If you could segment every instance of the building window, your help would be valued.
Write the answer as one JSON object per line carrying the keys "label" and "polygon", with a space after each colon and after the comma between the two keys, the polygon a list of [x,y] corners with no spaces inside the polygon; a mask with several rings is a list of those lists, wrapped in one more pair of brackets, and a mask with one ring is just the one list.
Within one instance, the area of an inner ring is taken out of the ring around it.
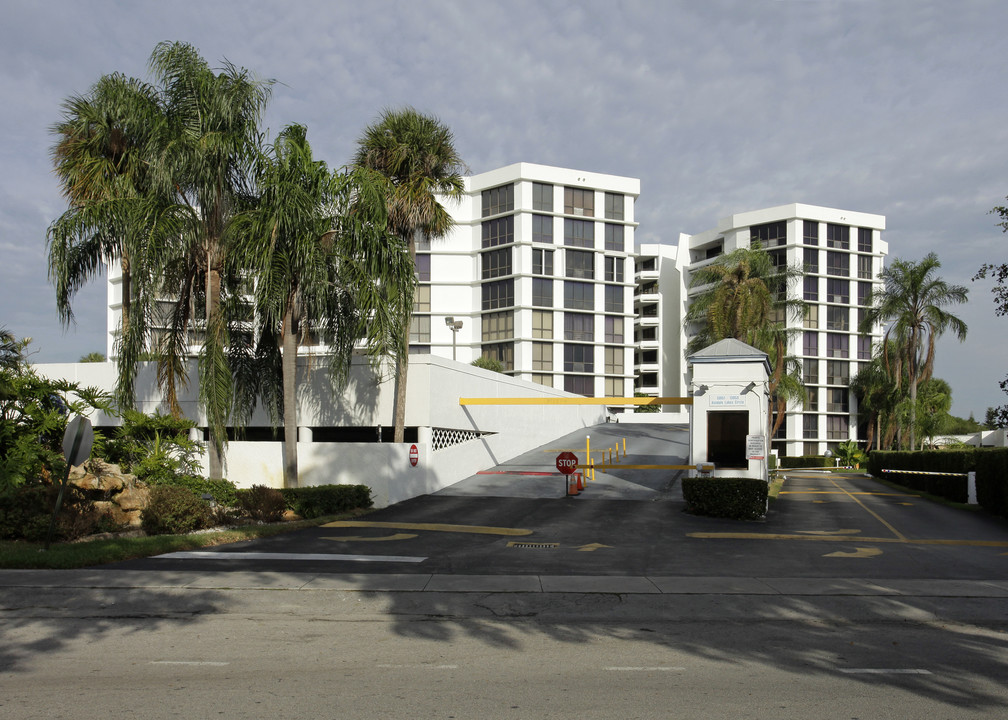
{"label": "building window", "polygon": [[831,251],[827,251],[827,275],[843,277],[848,277],[850,273],[850,254]]}
{"label": "building window", "polygon": [[553,371],[553,343],[532,342],[532,369],[535,371]]}
{"label": "building window", "polygon": [[532,215],[533,241],[537,243],[553,244],[553,218],[548,216],[538,215]]}
{"label": "building window", "polygon": [[415,262],[418,280],[422,282],[429,282],[431,277],[430,273],[431,265],[431,258],[430,254],[417,254],[415,257]]}
{"label": "building window", "polygon": [[536,307],[548,307],[552,308],[554,304],[553,297],[553,280],[546,278],[532,278],[532,305]]}
{"label": "building window", "polygon": [[430,316],[414,316],[411,320],[409,344],[430,344],[430,336],[431,320]]}
{"label": "building window", "polygon": [[803,245],[818,246],[819,244],[819,223],[815,221],[805,220],[803,222]]}
{"label": "building window", "polygon": [[818,301],[819,297],[818,289],[819,283],[819,278],[812,276],[807,276],[803,278],[803,296],[806,301]]}
{"label": "building window", "polygon": [[845,304],[849,304],[850,296],[849,292],[851,283],[847,280],[831,279],[827,279],[827,302]]}
{"label": "building window", "polygon": [[610,313],[624,313],[624,287],[615,285],[606,285],[604,291],[605,312]]}
{"label": "building window", "polygon": [[837,416],[826,415],[827,429],[827,440],[844,440],[848,439],[849,431],[849,417],[836,415]]}
{"label": "building window", "polygon": [[492,310],[506,307],[514,305],[514,279],[508,279],[492,282],[487,282],[482,284],[482,310]]}
{"label": "building window", "polygon": [[604,320],[605,329],[604,342],[609,343],[624,343],[624,318],[620,317],[606,316]]}
{"label": "building window", "polygon": [[622,283],[624,280],[624,272],[625,262],[623,258],[619,258],[606,256],[604,260],[604,278],[606,282],[617,282]]}
{"label": "building window", "polygon": [[418,285],[415,290],[413,309],[413,312],[430,312],[430,308],[431,286],[427,285]]}
{"label": "building window", "polygon": [[590,279],[594,279],[594,253],[576,250],[566,250],[565,261],[565,276],[571,278]]}
{"label": "building window", "polygon": [[872,257],[865,255],[859,255],[857,260],[858,264],[858,278],[863,279],[872,279]]}
{"label": "building window", "polygon": [[857,360],[872,360],[872,342],[870,337],[864,336],[859,336],[857,339]]}
{"label": "building window", "polygon": [[514,313],[510,311],[506,312],[490,313],[482,315],[482,341],[486,342],[506,340],[514,337]]}
{"label": "building window", "polygon": [[507,248],[481,253],[481,275],[482,279],[488,279],[510,275],[512,274],[512,256],[511,247]]}
{"label": "building window", "polygon": [[482,236],[482,247],[485,248],[512,243],[514,240],[514,215],[492,220],[481,222]]}
{"label": "building window", "polygon": [[803,378],[803,383],[807,385],[810,384],[818,384],[819,380],[819,361],[815,358],[806,358],[802,360]]}
{"label": "building window", "polygon": [[549,339],[553,338],[553,311],[532,310],[532,337],[539,338]]}
{"label": "building window", "polygon": [[564,308],[578,310],[594,310],[594,285],[590,283],[571,281],[564,281]]}
{"label": "building window", "polygon": [[831,248],[849,250],[850,243],[849,241],[850,227],[841,225],[831,224],[827,224],[827,247]]}
{"label": "building window", "polygon": [[594,217],[594,190],[588,189],[565,187],[564,192],[564,213],[571,215],[580,215],[590,217]]}
{"label": "building window", "polygon": [[594,373],[594,346],[590,345],[572,344],[564,344],[564,371],[569,372]]}
{"label": "building window", "polygon": [[818,356],[818,332],[805,331],[803,335],[803,355],[808,356]]}
{"label": "building window", "polygon": [[594,342],[594,315],[575,313],[564,313],[564,339],[572,341],[590,342]]}
{"label": "building window", "polygon": [[564,241],[565,245],[575,247],[594,248],[594,223],[590,221],[566,219],[564,221]]}
{"label": "building window", "polygon": [[553,376],[549,374],[543,374],[533,373],[531,377],[532,382],[548,387],[553,387]]}
{"label": "building window", "polygon": [[564,381],[564,391],[589,397],[594,396],[594,378],[590,376],[565,376]]}
{"label": "building window", "polygon": [[826,384],[833,385],[849,385],[849,369],[850,365],[847,361],[841,360],[826,360]]}
{"label": "building window", "polygon": [[844,334],[827,333],[827,357],[845,358],[849,358],[849,336]]}
{"label": "building window", "polygon": [[496,343],[494,344],[485,344],[481,346],[481,352],[482,356],[499,361],[505,371],[514,371],[514,343]]}
{"label": "building window", "polygon": [[624,226],[611,224],[606,223],[604,227],[604,244],[605,250],[619,252],[623,252],[625,248],[624,231]]}
{"label": "building window", "polygon": [[826,310],[827,320],[826,327],[828,330],[849,331],[849,321],[850,313],[848,307],[838,306],[827,306]]}
{"label": "building window", "polygon": [[819,326],[818,318],[819,312],[819,306],[815,305],[808,305],[804,308],[803,315],[803,326],[808,329],[817,329]]}
{"label": "building window", "polygon": [[622,378],[604,378],[605,388],[605,397],[625,397],[625,380]]}
{"label": "building window", "polygon": [[865,282],[857,282],[857,296],[858,300],[857,304],[860,306],[869,306],[871,303],[871,283]]}
{"label": "building window", "polygon": [[532,274],[537,275],[542,275],[553,276],[553,250],[535,249],[532,250]]}
{"label": "building window", "polygon": [[512,212],[514,208],[514,187],[512,183],[507,185],[498,187],[482,191],[482,218],[507,212]]}
{"label": "building window", "polygon": [[624,197],[622,194],[605,192],[605,218],[615,220],[624,220]]}
{"label": "building window", "polygon": [[803,253],[803,257],[804,273],[819,273],[819,253],[818,249],[812,248],[804,248]]}
{"label": "building window", "polygon": [[783,220],[762,225],[752,226],[750,229],[750,240],[759,242],[763,248],[768,248],[786,245],[786,224]]}
{"label": "building window", "polygon": [[553,185],[534,182],[532,183],[533,205],[533,209],[548,212],[554,212],[553,199]]}
{"label": "building window", "polygon": [[819,455],[819,447],[817,442],[804,442],[803,445],[803,454],[807,456]]}
{"label": "building window", "polygon": [[868,228],[858,228],[858,252],[871,253],[872,251],[872,241],[873,231]]}
{"label": "building window", "polygon": [[624,351],[622,347],[607,347],[603,349],[605,362],[604,373],[608,375],[622,375],[624,371]]}
{"label": "building window", "polygon": [[803,438],[818,438],[818,415],[803,415]]}

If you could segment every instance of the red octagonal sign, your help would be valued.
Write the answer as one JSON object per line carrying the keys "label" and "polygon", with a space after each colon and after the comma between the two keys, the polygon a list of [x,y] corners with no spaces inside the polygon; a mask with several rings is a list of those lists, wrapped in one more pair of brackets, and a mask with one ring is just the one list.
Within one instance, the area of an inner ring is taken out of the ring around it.
{"label": "red octagonal sign", "polygon": [[573,452],[565,451],[559,454],[556,459],[556,466],[559,471],[566,475],[570,475],[576,471],[578,463],[577,457]]}

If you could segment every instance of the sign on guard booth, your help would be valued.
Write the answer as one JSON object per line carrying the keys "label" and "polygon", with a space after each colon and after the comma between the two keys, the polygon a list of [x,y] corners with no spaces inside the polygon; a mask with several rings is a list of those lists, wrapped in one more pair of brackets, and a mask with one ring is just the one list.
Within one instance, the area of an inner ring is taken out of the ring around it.
{"label": "sign on guard booth", "polygon": [[416,467],[418,463],[419,457],[418,448],[416,444],[412,444],[409,451],[409,460],[412,467]]}

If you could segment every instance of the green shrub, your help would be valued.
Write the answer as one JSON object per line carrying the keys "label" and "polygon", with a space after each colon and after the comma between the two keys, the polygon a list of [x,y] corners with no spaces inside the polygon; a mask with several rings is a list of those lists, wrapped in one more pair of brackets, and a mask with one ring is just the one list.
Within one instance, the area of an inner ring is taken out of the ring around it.
{"label": "green shrub", "polygon": [[260,485],[256,485],[249,489],[242,489],[237,491],[237,505],[242,514],[258,522],[276,522],[282,518],[285,508],[285,501],[281,492],[276,489]]}
{"label": "green shrub", "polygon": [[835,465],[830,459],[825,456],[819,455],[813,455],[811,456],[784,456],[780,458],[779,463],[780,468],[816,468],[831,467]]}
{"label": "green shrub", "polygon": [[976,479],[977,499],[980,506],[993,514],[1008,518],[1008,449],[998,448],[980,450],[975,454],[976,466]]}
{"label": "green shrub", "polygon": [[199,459],[203,452],[201,446],[190,439],[188,433],[195,425],[192,421],[158,413],[151,415],[128,409],[123,414],[123,424],[117,430],[113,438],[105,440],[104,445],[106,459],[121,465],[123,469],[136,475],[138,479],[151,484],[163,483],[178,475],[198,475],[201,469]]}
{"label": "green shrub", "polygon": [[159,477],[153,481],[148,480],[149,485],[158,486],[168,485],[188,488],[200,497],[208,493],[219,506],[234,506],[237,502],[237,489],[232,481],[225,479],[209,479],[196,475],[174,475],[170,474],[163,477]]}
{"label": "green shrub", "polygon": [[683,495],[687,505],[687,511],[694,514],[735,519],[758,519],[766,514],[768,491],[768,484],[760,478],[732,478],[715,476],[707,478],[703,477],[687,477],[682,480]]}
{"label": "green shrub", "polygon": [[368,485],[324,485],[320,486],[297,488],[286,488],[281,491],[287,507],[303,518],[309,519],[322,516],[341,513],[360,508],[367,508],[373,505]]}
{"label": "green shrub", "polygon": [[205,528],[210,525],[212,514],[209,504],[190,489],[171,485],[163,485],[152,488],[148,505],[142,512],[141,521],[142,527],[149,535],[170,534],[184,534]]}
{"label": "green shrub", "polygon": [[[963,450],[891,451],[871,451],[869,458],[868,469],[873,476],[885,479],[914,490],[924,492],[956,502],[965,503],[968,498],[968,480],[965,474],[976,469],[977,449],[972,448]],[[905,472],[889,473],[884,470],[923,471],[919,474]],[[945,476],[931,473],[950,473]]]}
{"label": "green shrub", "polygon": [[[58,493],[59,487],[39,482],[33,482],[0,494],[0,539],[22,539],[32,541],[41,541],[46,539]],[[68,484],[64,496],[54,533],[54,538],[67,540],[79,538],[97,531],[106,521],[104,517],[95,511],[93,504],[79,488]]]}

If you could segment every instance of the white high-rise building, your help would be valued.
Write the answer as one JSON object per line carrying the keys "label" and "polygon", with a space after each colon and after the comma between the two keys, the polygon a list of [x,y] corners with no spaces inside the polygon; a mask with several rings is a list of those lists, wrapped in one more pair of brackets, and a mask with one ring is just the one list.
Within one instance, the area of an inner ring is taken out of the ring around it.
{"label": "white high-rise building", "polygon": [[[803,407],[790,407],[784,422],[771,444],[782,455],[817,455],[844,441],[857,438],[857,406],[848,385],[862,364],[871,361],[873,349],[882,339],[881,325],[864,336],[859,331],[872,287],[877,287],[889,245],[881,239],[886,219],[878,215],[799,204],[793,204],[733,215],[721,220],[715,228],[692,236],[680,235],[676,263],[685,292],[677,312],[680,319],[699,288],[690,288],[690,278],[697,269],[714,262],[718,257],[758,240],[776,264],[802,267],[804,275],[798,287],[791,288],[809,305],[803,321],[786,320],[794,330],[787,354],[800,359],[808,400]],[[688,380],[683,364],[679,366],[680,389],[685,392]],[[678,346],[686,348],[688,328],[682,328]]]}
{"label": "white high-rise building", "polygon": [[420,242],[417,257],[420,285],[416,299],[410,342],[411,352],[435,354],[469,363],[482,355],[499,360],[507,374],[581,395],[621,397],[632,394],[634,371],[634,204],[640,190],[638,179],[523,163],[519,163],[465,178],[465,196],[459,204],[446,204],[457,224],[446,239]]}

